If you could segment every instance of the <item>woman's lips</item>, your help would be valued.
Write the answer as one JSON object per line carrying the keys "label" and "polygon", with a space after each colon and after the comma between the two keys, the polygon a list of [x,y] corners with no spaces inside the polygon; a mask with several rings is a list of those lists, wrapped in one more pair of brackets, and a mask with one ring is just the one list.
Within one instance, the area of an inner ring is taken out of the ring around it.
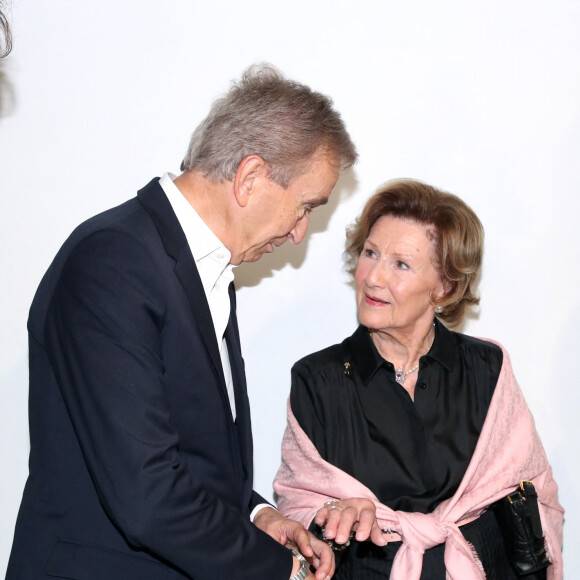
{"label": "woman's lips", "polygon": [[366,303],[373,306],[381,305],[386,304],[391,304],[387,301],[385,301],[373,296],[371,296],[365,293],[364,295]]}

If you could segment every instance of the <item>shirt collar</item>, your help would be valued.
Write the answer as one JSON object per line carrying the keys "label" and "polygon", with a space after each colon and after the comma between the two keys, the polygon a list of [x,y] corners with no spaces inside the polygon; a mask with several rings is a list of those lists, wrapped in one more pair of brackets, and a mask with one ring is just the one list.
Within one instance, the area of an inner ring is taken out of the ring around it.
{"label": "shirt collar", "polygon": [[226,265],[231,258],[231,254],[219,239],[206,224],[174,183],[175,175],[167,172],[160,180],[160,184],[167,196],[187,238],[196,262],[215,252],[221,252],[227,259]]}
{"label": "shirt collar", "polygon": [[[382,358],[375,346],[366,327],[360,325],[350,339],[350,345],[353,356],[352,362],[365,385],[367,385],[381,366],[386,365],[393,367],[391,363]],[[425,356],[432,359],[442,365],[448,370],[452,370],[454,363],[456,345],[457,341],[454,333],[445,327],[442,323],[435,319],[435,337],[430,350]]]}
{"label": "shirt collar", "polygon": [[433,359],[443,365],[448,370],[452,370],[454,365],[457,343],[457,338],[454,332],[450,330],[435,317],[435,338],[432,347],[426,356]]}
{"label": "shirt collar", "polygon": [[230,265],[231,253],[223,244],[202,219],[185,197],[173,182],[175,176],[170,173],[165,173],[159,182],[169,201],[184,232],[198,269],[206,294],[210,292],[219,277],[224,273],[229,282],[233,280],[232,265]]}

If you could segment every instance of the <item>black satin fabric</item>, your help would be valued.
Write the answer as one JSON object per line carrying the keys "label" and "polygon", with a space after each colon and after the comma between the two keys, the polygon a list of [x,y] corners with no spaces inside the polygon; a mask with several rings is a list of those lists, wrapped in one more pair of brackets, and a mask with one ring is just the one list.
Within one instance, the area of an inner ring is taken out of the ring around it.
{"label": "black satin fabric", "polygon": [[[368,487],[382,503],[395,510],[429,513],[442,501],[452,496],[460,483],[474,451],[501,369],[503,357],[501,349],[492,343],[453,332],[436,320],[434,342],[429,352],[421,358],[414,400],[395,380],[394,366],[379,355],[366,328],[361,326],[343,342],[306,357],[294,365],[292,372],[291,407],[299,423],[324,459],[348,473]],[[436,547],[434,559],[442,566],[442,548]],[[374,551],[366,543],[355,550]],[[429,568],[430,555],[426,555],[424,569]],[[396,552],[396,544],[387,549]],[[363,574],[360,578],[374,578]]]}

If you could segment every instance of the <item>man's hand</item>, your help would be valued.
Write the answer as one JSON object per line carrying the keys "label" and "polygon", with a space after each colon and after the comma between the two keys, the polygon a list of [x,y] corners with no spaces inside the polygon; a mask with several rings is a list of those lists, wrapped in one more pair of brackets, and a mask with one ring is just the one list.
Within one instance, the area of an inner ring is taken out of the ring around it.
{"label": "man's hand", "polygon": [[351,532],[355,532],[356,541],[364,541],[369,540],[378,546],[384,546],[387,542],[378,524],[375,516],[376,510],[374,503],[368,499],[358,498],[351,498],[333,502],[319,509],[314,520],[316,524],[325,526],[325,539],[333,540],[338,544],[345,544],[349,539]]}
{"label": "man's hand", "polygon": [[[254,524],[273,538],[278,542],[284,545],[289,544],[295,545],[298,550],[310,563],[316,570],[315,576],[316,580],[326,580],[331,578],[334,573],[335,567],[334,555],[330,547],[305,529],[300,523],[287,518],[272,508],[266,507],[258,512],[254,519]],[[293,560],[293,574],[298,571],[297,560]]]}

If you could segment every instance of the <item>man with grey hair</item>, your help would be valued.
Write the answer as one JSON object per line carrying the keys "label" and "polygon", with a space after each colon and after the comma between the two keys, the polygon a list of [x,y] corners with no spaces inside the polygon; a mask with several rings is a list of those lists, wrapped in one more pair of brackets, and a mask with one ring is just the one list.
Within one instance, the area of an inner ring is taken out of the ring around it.
{"label": "man with grey hair", "polygon": [[178,178],[168,174],[151,181],[135,198],[91,219],[77,228],[61,248],[37,290],[29,315],[30,373],[30,470],[17,523],[6,580],[56,577],[93,580],[165,580],[183,578],[199,580],[312,579],[308,561],[315,566],[317,580],[332,576],[335,564],[330,549],[297,523],[283,517],[252,489],[252,444],[249,406],[236,317],[232,267],[255,260],[287,241],[298,244],[306,233],[310,212],[327,201],[341,170],[353,164],[357,155],[341,119],[328,98],[284,77],[270,66],[251,67],[223,98],[219,99],[193,135]]}

